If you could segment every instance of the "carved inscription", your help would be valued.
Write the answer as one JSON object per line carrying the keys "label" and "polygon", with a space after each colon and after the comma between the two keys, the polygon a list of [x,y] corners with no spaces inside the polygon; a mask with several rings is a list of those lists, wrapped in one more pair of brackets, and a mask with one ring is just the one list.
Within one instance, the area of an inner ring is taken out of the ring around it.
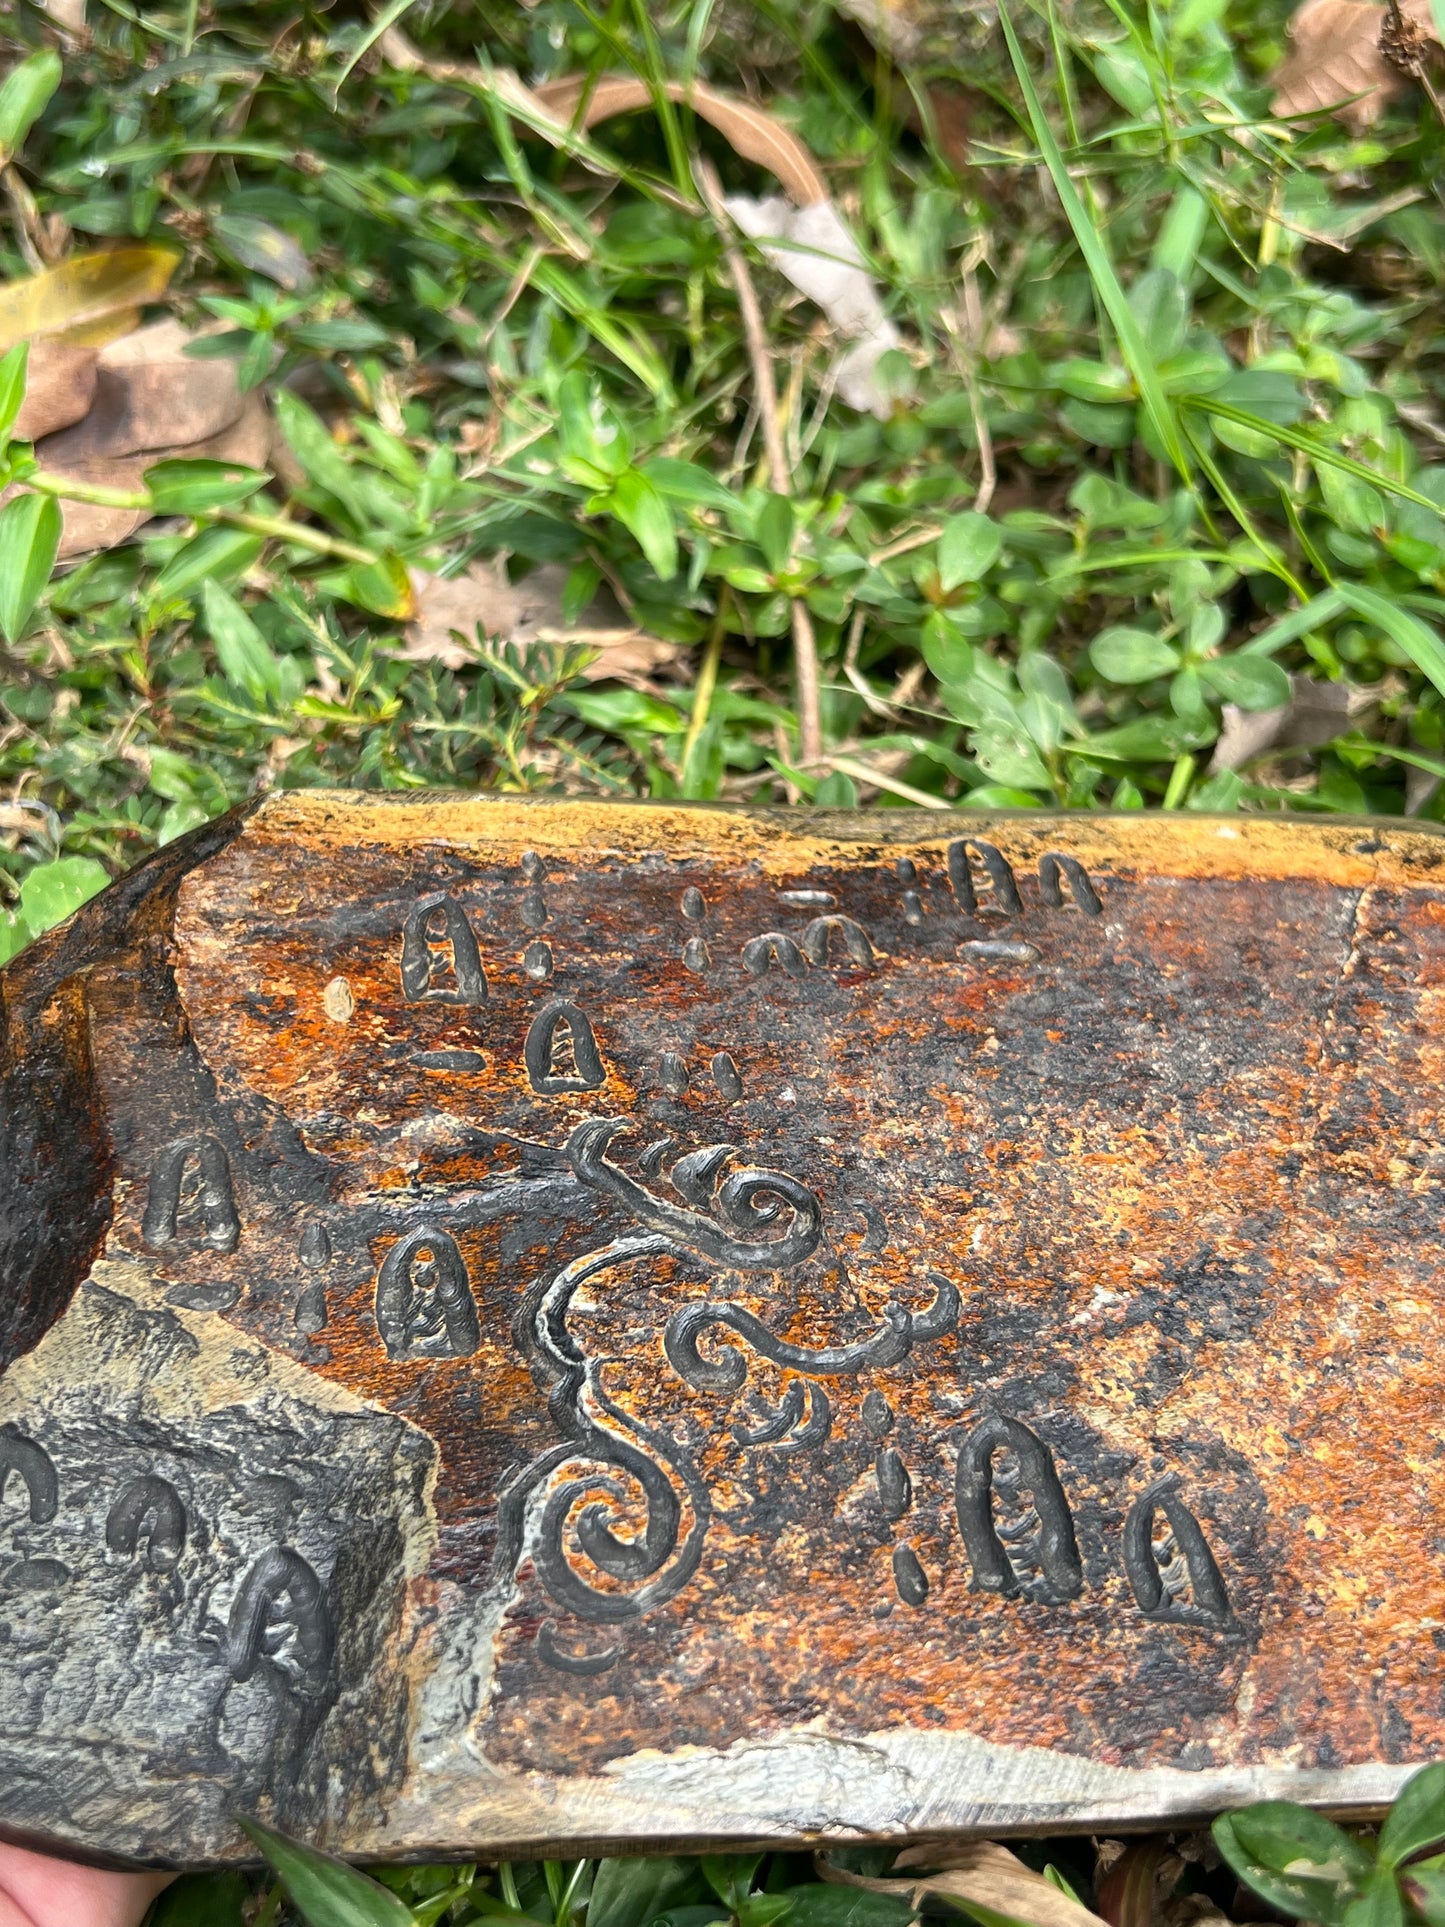
{"label": "carved inscription", "polygon": [[244,1683],[263,1661],[301,1698],[319,1699],[326,1693],[330,1680],[334,1640],[321,1583],[312,1567],[296,1550],[282,1544],[263,1551],[245,1576],[232,1607],[226,1643],[226,1660],[233,1680]]}
{"label": "carved inscription", "polygon": [[132,1479],[119,1493],[106,1519],[105,1538],[110,1550],[133,1556],[144,1541],[146,1566],[153,1572],[169,1571],[177,1564],[185,1545],[187,1530],[186,1508],[174,1486],[155,1474]]}
{"label": "carved inscription", "polygon": [[229,1156],[220,1141],[212,1134],[202,1133],[176,1139],[162,1149],[152,1162],[141,1233],[152,1248],[161,1248],[186,1235],[188,1221],[199,1216],[204,1242],[218,1252],[229,1253],[237,1247],[241,1227],[234,1200]]}
{"label": "carved inscription", "polygon": [[0,1506],[5,1502],[6,1490],[12,1475],[16,1476],[25,1490],[29,1517],[33,1524],[46,1524],[56,1516],[59,1492],[57,1471],[51,1459],[41,1446],[9,1425],[0,1427]]}
{"label": "carved inscription", "polygon": [[455,1240],[446,1232],[423,1224],[396,1241],[387,1253],[378,1273],[375,1302],[376,1324],[390,1358],[465,1357],[475,1352],[480,1342],[480,1324],[464,1257]]}
{"label": "carved inscription", "polygon": [[1050,1452],[1034,1432],[1018,1421],[998,1414],[981,1421],[959,1450],[956,1475],[956,1502],[958,1522],[977,1588],[1011,1597],[1024,1596],[1052,1606],[1077,1598],[1084,1584],[1071,1513]]}
{"label": "carved inscription", "polygon": [[1139,1607],[1147,1617],[1169,1623],[1217,1628],[1228,1627],[1232,1617],[1224,1581],[1196,1517],[1180,1497],[1178,1475],[1170,1474],[1141,1494],[1131,1509],[1124,1528],[1123,1551],[1125,1567]]}
{"label": "carved inscription", "polygon": [[546,1006],[532,1022],[525,1041],[524,1060],[533,1091],[547,1095],[581,1092],[601,1088],[607,1077],[590,1020],[575,1004],[560,999]]}
{"label": "carved inscription", "polygon": [[487,997],[487,983],[476,938],[461,906],[441,892],[420,899],[404,924],[400,968],[403,993],[408,1000],[467,1005],[483,1003]]}

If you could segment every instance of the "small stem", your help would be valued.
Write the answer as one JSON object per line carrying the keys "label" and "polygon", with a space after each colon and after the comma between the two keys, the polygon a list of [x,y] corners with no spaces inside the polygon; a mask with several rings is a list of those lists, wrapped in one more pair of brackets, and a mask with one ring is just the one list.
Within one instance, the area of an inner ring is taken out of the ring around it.
{"label": "small stem", "polygon": [[[191,511],[193,521],[231,526],[362,565],[374,564],[378,559],[373,552],[282,516],[266,516],[231,507]],[[96,506],[158,513],[149,492],[110,488],[39,470],[24,479],[24,485],[39,493]]]}
{"label": "small stem", "polygon": [[920,807],[933,810],[949,810],[954,806],[947,801],[845,756],[832,756],[825,759],[829,768],[856,781],[909,801]]}
{"label": "small stem", "polygon": [[1196,767],[1196,758],[1191,754],[1185,753],[1178,758],[1173,767],[1162,805],[1164,810],[1173,810],[1179,808],[1188,793]]}
{"label": "small stem", "polygon": [[700,668],[687,730],[679,762],[685,786],[687,782],[690,760],[707,722],[717,678],[730,601],[730,590],[725,584],[719,596],[717,609],[708,635]]}
{"label": "small stem", "polygon": [[800,756],[804,763],[818,759],[823,755],[820,706],[821,682],[816,642],[810,613],[804,600],[800,596],[792,601],[792,625],[799,718]]}

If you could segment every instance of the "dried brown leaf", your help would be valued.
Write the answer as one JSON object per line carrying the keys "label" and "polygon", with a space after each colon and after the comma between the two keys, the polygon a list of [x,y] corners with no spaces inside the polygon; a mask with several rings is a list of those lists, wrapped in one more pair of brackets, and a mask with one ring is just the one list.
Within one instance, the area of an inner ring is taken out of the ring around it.
{"label": "dried brown leaf", "polygon": [[[1408,85],[1407,78],[1380,50],[1381,31],[1391,17],[1388,9],[1365,0],[1304,0],[1287,27],[1293,46],[1273,76],[1272,111],[1280,117],[1331,110],[1357,132],[1377,121],[1390,101]],[[1424,39],[1439,45],[1428,0],[1401,0],[1401,17]]]}
{"label": "dried brown leaf", "polygon": [[[827,197],[827,186],[806,146],[774,116],[741,98],[696,81],[689,87],[670,82],[665,90],[670,101],[687,104],[721,133],[738,155],[772,172],[795,203],[804,207]],[[585,131],[611,116],[651,106],[655,100],[651,86],[639,77],[606,74],[587,92],[587,76],[572,76],[540,85],[531,91],[546,113],[570,124],[582,109],[577,124]]]}
{"label": "dried brown leaf", "polygon": [[434,661],[453,670],[475,663],[478,657],[477,633],[489,640],[517,643],[569,643],[598,651],[585,672],[585,681],[618,680],[635,687],[647,687],[658,670],[678,657],[680,647],[627,624],[617,606],[599,598],[570,625],[562,619],[562,596],[568,572],[551,564],[540,567],[519,583],[509,581],[502,560],[491,563],[475,561],[458,577],[447,578],[413,573],[417,613],[407,628],[402,655],[409,659]]}
{"label": "dried brown leaf", "polygon": [[[212,459],[252,467],[266,466],[272,439],[272,423],[263,398],[254,391],[243,398],[240,415],[215,434],[195,441],[117,455],[97,451],[83,440],[84,423],[37,443],[36,454],[42,468],[86,485],[132,491],[144,488],[144,471],[159,461],[180,457]],[[63,530],[58,556],[63,560],[120,544],[149,519],[144,510],[110,508],[62,500]]]}
{"label": "dried brown leaf", "polygon": [[19,342],[39,336],[65,334],[75,339],[80,330],[93,339],[93,330],[119,332],[142,306],[159,300],[165,292],[180,256],[173,248],[138,244],[74,256],[54,269],[0,286],[0,353]]}
{"label": "dried brown leaf", "polygon": [[1221,713],[1223,726],[1211,757],[1210,772],[1236,769],[1271,750],[1307,750],[1322,747],[1346,731],[1364,713],[1379,702],[1379,686],[1324,682],[1303,675],[1291,678],[1292,692],[1288,702],[1271,710],[1248,712],[1226,702]]}
{"label": "dried brown leaf", "polygon": [[96,368],[97,350],[43,337],[31,344],[28,360],[26,393],[12,431],[16,439],[36,441],[82,419],[92,406],[97,380]]}
{"label": "dried brown leaf", "polygon": [[[967,1900],[1036,1927],[1105,1927],[1099,1917],[1023,1864],[1008,1848],[989,1840],[936,1845],[920,1845],[903,1851],[894,1863],[894,1878],[876,1879],[845,1873],[821,1857],[817,1866],[825,1879],[907,1899],[916,1908],[929,1896]],[[912,1869],[921,1869],[914,1877],[895,1877]]]}

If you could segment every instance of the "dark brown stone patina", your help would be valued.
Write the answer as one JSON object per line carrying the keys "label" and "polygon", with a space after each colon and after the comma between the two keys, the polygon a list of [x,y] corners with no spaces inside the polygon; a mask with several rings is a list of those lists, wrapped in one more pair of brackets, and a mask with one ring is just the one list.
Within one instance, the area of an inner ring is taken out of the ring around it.
{"label": "dark brown stone patina", "polygon": [[391,1855],[922,1834],[1170,1819],[1270,1791],[1346,1808],[1386,1800],[1409,1763],[1445,1752],[1445,1429],[1439,1417],[1445,838],[1416,826],[1165,818],[774,815],[580,802],[280,796],[142,868],[5,971],[4,1165],[0,1202],[0,1830],[96,1853],[199,1862],[242,1850],[229,1815],[249,1810],[343,1852]]}

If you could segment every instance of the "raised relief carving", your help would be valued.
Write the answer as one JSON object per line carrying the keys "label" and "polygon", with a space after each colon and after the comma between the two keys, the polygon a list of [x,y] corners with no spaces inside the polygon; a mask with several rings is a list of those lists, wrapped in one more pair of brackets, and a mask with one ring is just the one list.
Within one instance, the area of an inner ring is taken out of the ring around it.
{"label": "raised relief carving", "polygon": [[240,1238],[240,1223],[234,1200],[229,1156],[220,1141],[209,1133],[198,1133],[174,1140],[160,1150],[152,1161],[141,1234],[149,1246],[160,1249],[186,1235],[190,1220],[199,1216],[205,1244],[222,1254],[234,1251]]}
{"label": "raised relief carving", "polygon": [[915,1553],[910,1546],[900,1545],[893,1550],[892,1565],[896,1589],[901,1600],[913,1608],[921,1607],[926,1601],[929,1589],[926,1575]]}
{"label": "raised relief carving", "polygon": [[321,1583],[308,1561],[290,1547],[279,1545],[266,1549],[250,1568],[232,1606],[226,1642],[226,1661],[234,1681],[246,1682],[263,1660],[297,1697],[312,1700],[323,1698],[329,1686],[334,1640]]}
{"label": "raised relief carving", "polygon": [[329,1263],[332,1255],[331,1239],[326,1228],[319,1220],[311,1219],[304,1225],[298,1244],[298,1256],[302,1264],[313,1268]]}
{"label": "raised relief carving", "polygon": [[1045,905],[1051,908],[1065,908],[1063,884],[1067,882],[1072,903],[1087,915],[1096,916],[1102,914],[1102,903],[1088,874],[1081,863],[1073,857],[1059,852],[1048,852],[1040,858],[1038,867],[1041,892]]}
{"label": "raised relief carving", "polygon": [[849,961],[859,965],[871,967],[875,960],[872,944],[865,929],[852,918],[835,913],[814,918],[804,932],[801,946],[806,959],[817,967],[827,963],[835,943],[841,946]]}
{"label": "raised relief carving", "polygon": [[726,1103],[737,1102],[743,1095],[743,1081],[731,1053],[720,1051],[713,1056],[710,1067],[714,1082],[719,1094]]}
{"label": "raised relief carving", "polygon": [[905,856],[898,859],[895,866],[897,876],[903,885],[903,907],[905,922],[915,926],[925,921],[922,899],[918,887],[919,878],[916,865],[912,859]]}
{"label": "raised relief carving", "polygon": [[678,1053],[668,1051],[662,1054],[659,1067],[659,1081],[663,1090],[674,1096],[680,1096],[686,1092],[689,1082],[689,1076],[685,1061]]}
{"label": "raised relief carving", "polygon": [[771,930],[754,937],[745,944],[742,951],[742,961],[749,974],[755,977],[763,977],[774,964],[790,976],[801,979],[806,973],[806,962],[798,946],[788,934]]}
{"label": "raised relief carving", "polygon": [[178,1562],[186,1542],[187,1522],[185,1507],[175,1487],[159,1475],[144,1475],[131,1480],[119,1493],[108,1514],[105,1530],[106,1545],[113,1551],[133,1556],[144,1537],[146,1566],[153,1572],[171,1571]]}
{"label": "raised relief carving", "polygon": [[527,886],[522,899],[521,916],[524,925],[531,930],[539,930],[548,922],[549,914],[542,883],[547,873],[544,861],[535,851],[525,851],[521,859],[522,873]]}
{"label": "raised relief carving", "polygon": [[401,983],[406,1000],[468,1005],[486,1001],[487,983],[475,934],[461,906],[440,891],[418,900],[404,924],[401,960]]}
{"label": "raised relief carving", "polygon": [[554,961],[551,946],[547,941],[539,939],[528,944],[523,954],[522,964],[525,975],[534,982],[545,982],[553,975]]}
{"label": "raised relief carving", "polygon": [[[1007,860],[996,846],[980,838],[962,838],[949,843],[947,854],[948,874],[959,908],[968,915],[1019,915],[1023,907],[1013,872]],[[989,887],[980,892],[982,883]]]}
{"label": "raised relief carving", "polygon": [[0,1506],[4,1503],[8,1484],[12,1474],[17,1476],[26,1489],[29,1518],[33,1524],[45,1524],[54,1519],[58,1505],[58,1476],[53,1461],[40,1445],[7,1424],[0,1427]]}
{"label": "raised relief carving", "polygon": [[1179,1495],[1177,1474],[1171,1474],[1151,1485],[1133,1504],[1123,1531],[1124,1566],[1138,1605],[1147,1618],[1167,1623],[1221,1629],[1230,1626],[1233,1618],[1224,1581],[1196,1517]]}
{"label": "raised relief carving", "polygon": [[1077,1597],[1084,1583],[1070,1510],[1049,1450],[1035,1433],[1020,1422],[999,1414],[983,1419],[960,1447],[956,1472],[956,1510],[976,1589],[1058,1605]]}
{"label": "raised relief carving", "polygon": [[390,1358],[465,1357],[475,1353],[480,1343],[479,1318],[463,1253],[447,1232],[423,1224],[399,1239],[387,1253],[378,1272],[375,1305],[377,1327]]}
{"label": "raised relief carving", "polygon": [[912,1505],[912,1481],[899,1452],[893,1446],[883,1446],[878,1452],[875,1462],[875,1475],[884,1516],[892,1522],[902,1518]]}
{"label": "raised relief carving", "polygon": [[538,1013],[528,1031],[524,1046],[524,1059],[533,1091],[546,1095],[583,1092],[602,1087],[606,1075],[590,1020],[573,1002],[555,1001]]}

